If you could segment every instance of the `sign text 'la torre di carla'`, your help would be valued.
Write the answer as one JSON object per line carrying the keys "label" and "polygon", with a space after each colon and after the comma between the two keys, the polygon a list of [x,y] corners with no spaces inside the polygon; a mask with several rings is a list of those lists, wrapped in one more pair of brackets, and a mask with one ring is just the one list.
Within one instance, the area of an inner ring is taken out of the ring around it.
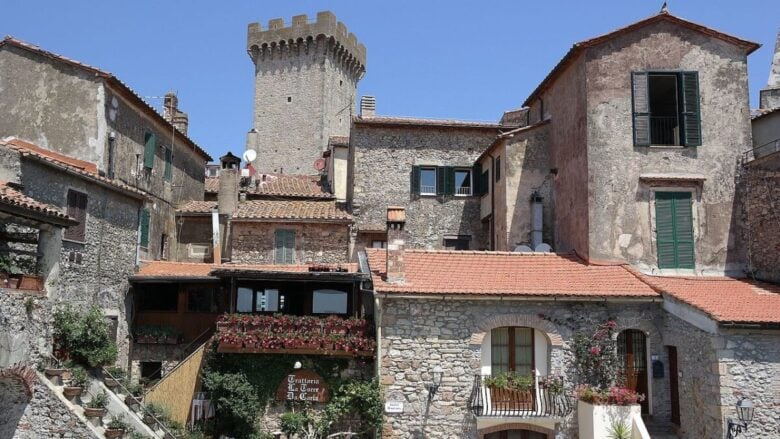
{"label": "sign text 'la torre di carla'", "polygon": [[328,402],[330,398],[327,386],[321,376],[312,371],[306,370],[298,370],[286,376],[282,381],[277,388],[276,399],[283,401],[298,401],[321,402]]}

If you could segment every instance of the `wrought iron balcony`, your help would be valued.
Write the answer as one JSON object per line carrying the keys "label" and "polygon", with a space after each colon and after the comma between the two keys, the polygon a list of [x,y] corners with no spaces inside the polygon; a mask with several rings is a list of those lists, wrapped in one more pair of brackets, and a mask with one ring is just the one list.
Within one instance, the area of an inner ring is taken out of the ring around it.
{"label": "wrought iron balcony", "polygon": [[573,396],[567,394],[563,386],[563,380],[559,377],[543,377],[535,375],[533,386],[527,389],[500,388],[490,385],[486,380],[491,376],[475,375],[473,387],[469,402],[469,407],[473,414],[480,417],[551,417],[562,418],[568,416],[573,410],[575,403]]}
{"label": "wrought iron balcony", "polygon": [[680,145],[678,119],[676,116],[650,116],[651,142],[654,145]]}

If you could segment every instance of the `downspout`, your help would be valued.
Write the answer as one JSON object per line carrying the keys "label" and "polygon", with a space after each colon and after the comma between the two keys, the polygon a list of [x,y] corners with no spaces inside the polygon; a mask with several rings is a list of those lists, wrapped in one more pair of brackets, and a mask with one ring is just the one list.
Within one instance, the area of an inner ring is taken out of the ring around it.
{"label": "downspout", "polygon": [[376,371],[376,375],[379,380],[381,386],[381,362],[382,354],[381,356],[382,342],[381,344],[382,337],[381,324],[383,311],[381,297],[373,290],[374,299],[375,303],[374,304],[375,309],[374,311],[376,331],[376,362],[375,367]]}
{"label": "downspout", "polygon": [[212,232],[213,262],[216,266],[221,264],[221,245],[219,225],[219,213],[216,208],[211,212],[212,220]]}

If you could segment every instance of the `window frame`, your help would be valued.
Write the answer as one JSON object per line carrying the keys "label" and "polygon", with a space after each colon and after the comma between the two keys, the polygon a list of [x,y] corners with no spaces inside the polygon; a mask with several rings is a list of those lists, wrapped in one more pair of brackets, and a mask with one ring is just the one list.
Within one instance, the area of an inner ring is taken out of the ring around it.
{"label": "window frame", "polygon": [[[438,183],[438,175],[439,171],[436,166],[419,166],[419,182],[420,180],[419,189],[419,196],[436,196],[439,190]],[[433,174],[433,181],[432,192],[424,192],[423,187],[428,188],[432,186],[423,186],[423,173],[426,171],[431,171]]]}
{"label": "window frame", "polygon": [[[69,187],[66,193],[66,207],[67,215],[77,220],[78,224],[64,228],[62,238],[65,241],[73,242],[82,244],[86,243],[86,235],[89,201],[89,197],[87,193]],[[74,204],[70,204],[72,199]],[[81,201],[83,199],[83,207]]]}
{"label": "window frame", "polygon": [[531,327],[515,326],[505,326],[491,329],[491,352],[490,357],[491,375],[495,376],[498,373],[505,373],[503,372],[496,372],[494,360],[494,350],[497,347],[495,343],[494,331],[501,329],[507,329],[507,342],[506,346],[507,352],[507,373],[510,372],[516,373],[516,349],[517,347],[515,338],[517,329],[521,329],[530,331],[530,352],[531,352],[530,367],[531,375],[536,368],[536,352],[535,329]]}
{"label": "window frame", "polygon": [[[630,75],[632,132],[633,146],[638,147],[667,148],[681,148],[703,146],[703,136],[701,122],[701,101],[699,72],[690,70],[668,70],[656,69],[654,70],[632,71]],[[676,145],[660,144],[653,143],[651,118],[653,113],[650,104],[650,76],[674,75],[676,79],[676,114],[678,129],[678,141]],[[645,139],[643,130],[647,130]]]}
{"label": "window frame", "polygon": [[[453,179],[454,177],[453,186],[453,195],[457,197],[468,197],[474,195],[474,187],[473,168],[467,168],[457,167],[453,169]],[[457,184],[457,174],[460,172],[465,172],[468,177],[469,186],[469,190],[467,194],[459,194]]]}
{"label": "window frame", "polygon": [[[295,229],[278,228],[274,230],[274,263],[278,265],[286,265],[295,264],[296,259],[295,254],[296,244],[296,233]],[[279,253],[280,249],[279,242],[280,238],[280,234],[287,234],[287,237],[283,238],[284,242],[281,248],[283,251],[281,257]],[[292,240],[292,245],[289,251],[289,256],[288,253],[288,249],[287,245],[290,235]]]}

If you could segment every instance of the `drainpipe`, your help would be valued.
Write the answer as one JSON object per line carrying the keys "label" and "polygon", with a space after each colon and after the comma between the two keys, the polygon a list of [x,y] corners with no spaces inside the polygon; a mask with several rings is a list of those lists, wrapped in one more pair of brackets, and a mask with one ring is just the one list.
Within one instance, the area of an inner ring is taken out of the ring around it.
{"label": "drainpipe", "polygon": [[212,212],[212,236],[213,258],[213,263],[217,265],[221,264],[221,245],[220,234],[219,213],[217,209],[213,209]]}

